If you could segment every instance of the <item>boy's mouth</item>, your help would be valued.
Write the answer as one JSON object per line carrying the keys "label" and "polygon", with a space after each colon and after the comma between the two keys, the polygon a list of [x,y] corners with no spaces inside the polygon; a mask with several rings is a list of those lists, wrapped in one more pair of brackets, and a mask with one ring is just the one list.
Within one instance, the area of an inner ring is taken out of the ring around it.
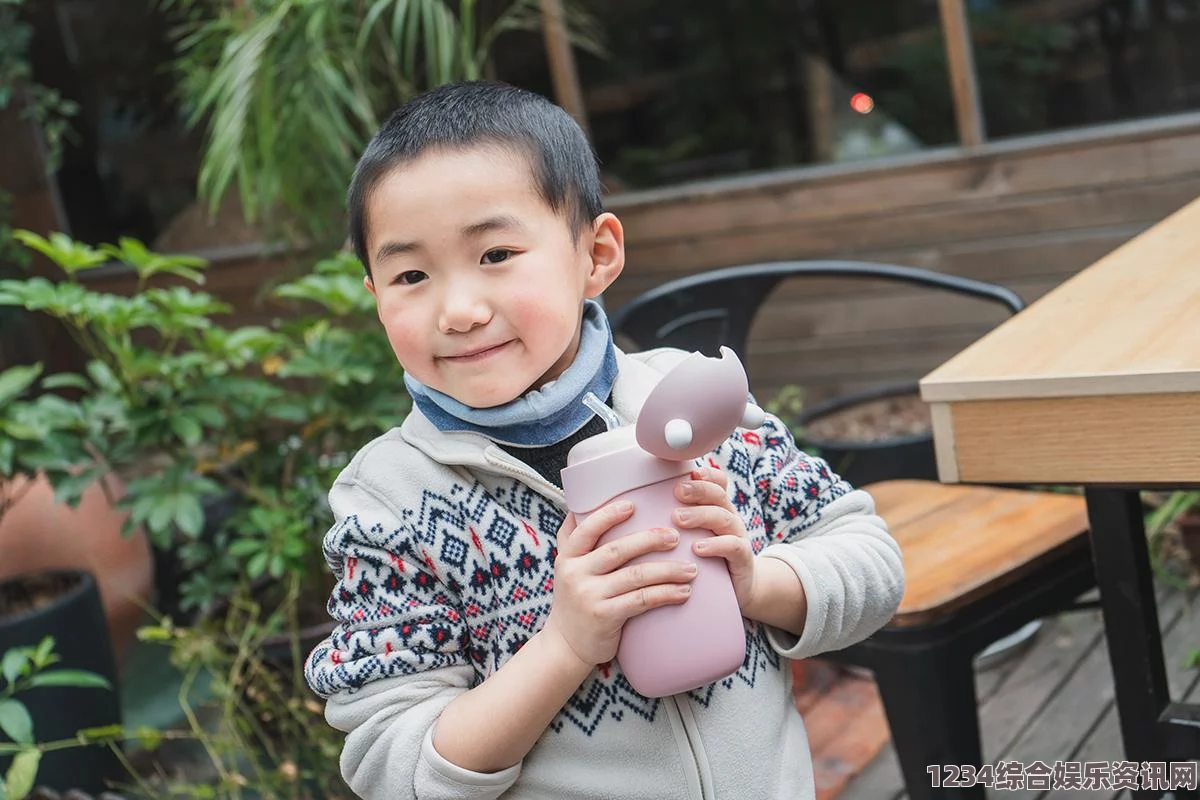
{"label": "boy's mouth", "polygon": [[513,339],[496,345],[486,347],[472,350],[460,354],[449,356],[443,356],[443,360],[455,363],[467,363],[475,361],[483,360],[497,354],[512,343]]}

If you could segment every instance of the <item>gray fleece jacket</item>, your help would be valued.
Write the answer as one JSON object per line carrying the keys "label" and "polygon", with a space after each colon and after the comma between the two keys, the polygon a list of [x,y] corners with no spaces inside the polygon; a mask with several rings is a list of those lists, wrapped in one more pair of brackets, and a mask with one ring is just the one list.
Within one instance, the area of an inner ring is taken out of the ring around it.
{"label": "gray fleece jacket", "polygon": [[[801,637],[747,621],[747,657],[737,673],[701,689],[662,699],[643,698],[625,680],[617,662],[598,667],[563,708],[524,761],[500,772],[484,774],[463,769],[440,756],[431,743],[440,710],[501,667],[543,624],[551,608],[556,533],[565,513],[563,492],[480,434],[440,432],[414,409],[402,426],[379,437],[359,451],[329,492],[336,522],[324,539],[325,554],[338,582],[328,605],[338,624],[331,638],[314,649],[305,665],[307,681],[326,702],[328,723],[347,734],[340,766],[349,785],[365,800],[566,800],[677,800],[814,798],[812,764],[804,724],[793,703],[788,659],[802,659],[861,641],[886,623],[897,609],[904,587],[901,555],[867,492],[851,488],[822,462],[798,451],[786,427],[770,414],[759,429],[739,429],[707,458],[730,477],[730,496],[743,518],[757,557],[780,559],[792,568],[808,595],[808,615]],[[661,348],[632,356],[619,351],[612,406],[623,422],[630,422],[661,375],[688,354]]]}

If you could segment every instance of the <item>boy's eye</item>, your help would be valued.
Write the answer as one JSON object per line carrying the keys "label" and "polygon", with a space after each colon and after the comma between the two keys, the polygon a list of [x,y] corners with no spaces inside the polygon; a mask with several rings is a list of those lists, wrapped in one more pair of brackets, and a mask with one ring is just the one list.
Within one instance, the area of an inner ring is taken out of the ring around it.
{"label": "boy's eye", "polygon": [[484,256],[483,263],[495,264],[503,262],[509,259],[512,255],[512,251],[504,248],[499,248],[488,251]]}
{"label": "boy's eye", "polygon": [[393,283],[408,285],[417,283],[425,279],[426,275],[424,272],[413,270],[403,272],[396,276]]}

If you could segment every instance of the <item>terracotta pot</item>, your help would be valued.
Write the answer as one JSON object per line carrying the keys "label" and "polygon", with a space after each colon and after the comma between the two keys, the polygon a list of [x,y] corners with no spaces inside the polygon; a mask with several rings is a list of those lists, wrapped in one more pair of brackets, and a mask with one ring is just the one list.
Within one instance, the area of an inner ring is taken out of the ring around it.
{"label": "terracotta pot", "polygon": [[[84,492],[81,502],[75,509],[54,500],[53,491],[48,482],[39,478],[0,520],[0,579],[46,569],[84,569],[95,575],[119,665],[134,639],[136,628],[144,622],[146,608],[152,600],[153,564],[151,549],[145,535],[139,531],[126,538],[120,534],[127,515],[113,508],[98,483]],[[108,485],[113,497],[119,497],[124,488],[111,476]]]}

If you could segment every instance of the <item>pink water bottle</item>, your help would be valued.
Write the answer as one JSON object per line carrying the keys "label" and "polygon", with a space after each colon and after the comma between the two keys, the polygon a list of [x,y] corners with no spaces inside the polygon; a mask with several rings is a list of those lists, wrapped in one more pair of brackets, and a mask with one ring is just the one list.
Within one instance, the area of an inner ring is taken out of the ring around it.
{"label": "pink water bottle", "polygon": [[[765,418],[761,409],[748,401],[748,382],[744,368],[733,351],[722,347],[720,359],[694,353],[664,376],[643,404],[634,426],[620,426],[612,412],[591,395],[586,402],[609,422],[609,430],[574,445],[561,475],[568,507],[580,523],[591,513],[619,498],[632,500],[635,512],[629,519],[606,532],[599,544],[649,528],[674,527],[672,512],[681,505],[674,495],[676,484],[701,463],[696,460],[721,444],[739,426],[757,428]],[[623,628],[616,659],[633,688],[646,697],[661,697],[694,689],[733,674],[744,661],[746,644],[743,622],[725,560],[718,558],[700,558],[693,553],[693,543],[714,533],[696,528],[680,529],[680,540],[674,549],[640,556],[629,563],[656,560],[692,561],[698,569],[689,598],[682,604],[657,608],[630,619]]]}

